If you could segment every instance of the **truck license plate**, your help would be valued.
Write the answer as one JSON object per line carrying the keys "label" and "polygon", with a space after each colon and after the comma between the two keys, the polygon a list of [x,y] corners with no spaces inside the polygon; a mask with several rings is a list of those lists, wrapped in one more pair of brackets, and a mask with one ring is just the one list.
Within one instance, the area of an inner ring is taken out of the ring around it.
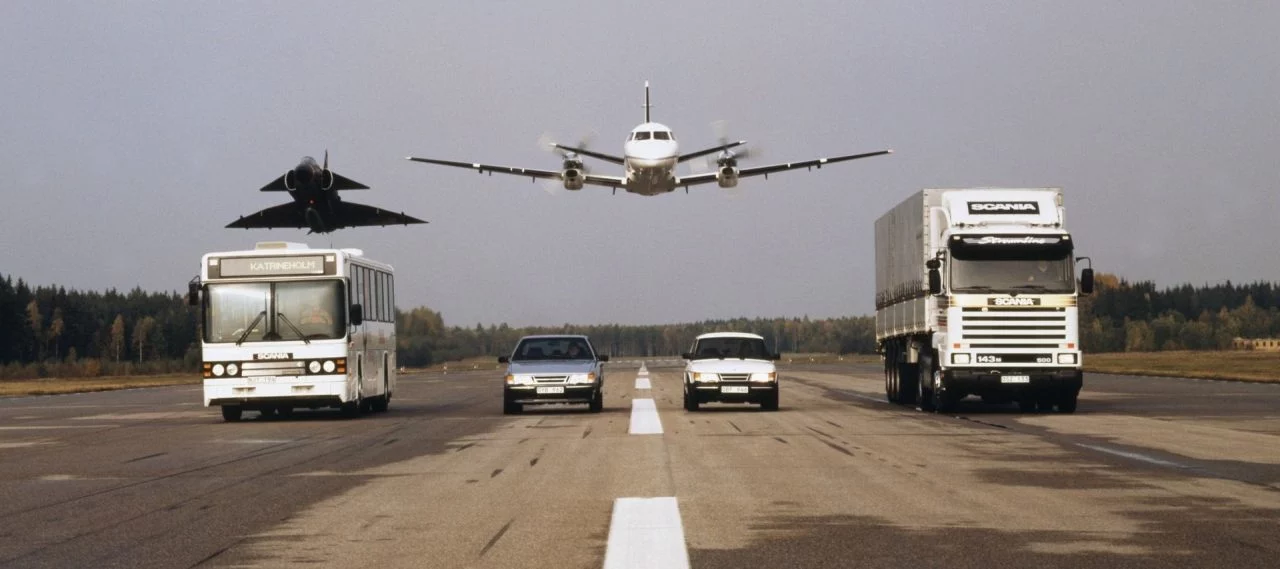
{"label": "truck license plate", "polygon": [[1030,383],[1030,375],[1006,375],[1001,377],[1001,383]]}
{"label": "truck license plate", "polygon": [[732,394],[745,394],[749,393],[749,386],[721,386],[721,393]]}
{"label": "truck license plate", "polygon": [[549,386],[547,387],[537,387],[536,392],[539,394],[564,394],[564,387],[558,386]]}

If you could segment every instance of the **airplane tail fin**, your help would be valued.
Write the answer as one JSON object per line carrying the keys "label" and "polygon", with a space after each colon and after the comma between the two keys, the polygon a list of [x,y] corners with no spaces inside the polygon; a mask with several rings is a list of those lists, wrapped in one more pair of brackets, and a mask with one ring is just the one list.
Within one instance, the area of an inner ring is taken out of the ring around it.
{"label": "airplane tail fin", "polygon": [[652,106],[650,100],[650,89],[649,82],[645,80],[645,101],[644,105],[645,113],[645,123],[651,122],[650,115],[650,110]]}
{"label": "airplane tail fin", "polygon": [[326,148],[324,156],[323,168],[327,170],[328,168],[328,153],[327,148]]}

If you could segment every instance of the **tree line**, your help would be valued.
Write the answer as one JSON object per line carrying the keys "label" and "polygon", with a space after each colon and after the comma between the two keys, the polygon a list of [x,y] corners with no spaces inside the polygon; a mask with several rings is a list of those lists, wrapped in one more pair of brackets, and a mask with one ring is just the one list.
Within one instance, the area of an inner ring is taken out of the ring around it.
{"label": "tree line", "polygon": [[[0,378],[85,376],[194,371],[199,363],[199,315],[178,292],[152,293],[137,288],[123,293],[113,289],[104,292],[71,290],[58,286],[32,286],[20,279],[0,275]],[[496,356],[509,352],[521,336],[531,334],[576,333],[589,335],[598,350],[616,357],[677,355],[688,349],[697,334],[715,331],[742,331],[762,334],[773,351],[791,353],[871,353],[875,351],[874,316],[826,318],[743,318],[660,325],[627,325],[613,324],[513,327],[506,325],[447,326],[440,312],[421,307],[397,312],[398,359],[402,365],[417,366],[481,356]],[[1151,281],[1129,282],[1114,275],[1098,274],[1095,294],[1080,297],[1080,344],[1088,352],[1229,349],[1234,338],[1280,338],[1280,285],[1273,283],[1182,285],[1161,290]]]}

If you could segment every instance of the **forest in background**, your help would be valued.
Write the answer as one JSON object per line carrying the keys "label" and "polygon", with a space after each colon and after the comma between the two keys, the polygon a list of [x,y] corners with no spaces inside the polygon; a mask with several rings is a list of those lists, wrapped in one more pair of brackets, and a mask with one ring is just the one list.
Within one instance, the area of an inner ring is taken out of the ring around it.
{"label": "forest in background", "polygon": [[[32,286],[21,279],[0,275],[0,378],[81,377],[167,373],[196,370],[200,362],[198,309],[187,306],[183,294],[146,292],[137,287],[126,293],[70,290],[59,286]],[[830,318],[744,318],[663,325],[573,324],[516,328],[505,325],[446,326],[443,314],[425,307],[397,311],[398,359],[401,365],[419,366],[480,356],[496,356],[510,351],[519,337],[529,334],[576,333],[589,335],[599,351],[619,357],[677,355],[687,348],[697,334],[714,331],[743,331],[761,334],[775,351],[789,353],[872,353],[875,349],[873,315]],[[1080,298],[1081,343],[1086,352],[1132,352],[1230,349],[1235,338],[1272,338],[1280,336],[1280,286],[1275,283],[1184,285],[1161,289],[1150,281],[1130,282],[1113,275],[1098,274],[1095,294]]]}

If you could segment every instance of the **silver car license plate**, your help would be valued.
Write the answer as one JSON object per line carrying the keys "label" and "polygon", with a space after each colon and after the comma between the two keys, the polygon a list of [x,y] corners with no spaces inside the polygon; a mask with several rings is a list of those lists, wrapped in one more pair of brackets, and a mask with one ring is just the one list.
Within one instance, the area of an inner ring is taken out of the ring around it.
{"label": "silver car license plate", "polygon": [[721,386],[721,393],[732,394],[744,394],[749,393],[749,386]]}
{"label": "silver car license plate", "polygon": [[1006,375],[1001,377],[1001,383],[1030,383],[1030,375]]}
{"label": "silver car license plate", "polygon": [[564,387],[560,386],[547,386],[545,387],[537,387],[536,391],[538,395],[539,394],[564,394]]}

